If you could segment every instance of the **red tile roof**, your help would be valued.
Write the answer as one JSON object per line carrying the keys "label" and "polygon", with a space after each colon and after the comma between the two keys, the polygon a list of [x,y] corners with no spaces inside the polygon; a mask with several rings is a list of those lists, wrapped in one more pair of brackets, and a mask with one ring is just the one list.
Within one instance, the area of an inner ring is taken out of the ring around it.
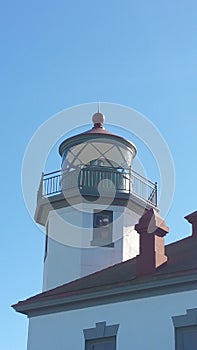
{"label": "red tile roof", "polygon": [[72,297],[74,296],[87,295],[94,292],[108,291],[108,296],[114,290],[121,287],[122,288],[130,286],[137,287],[139,291],[141,286],[148,282],[162,281],[162,286],[169,282],[169,278],[174,279],[181,276],[187,276],[196,274],[196,282],[197,280],[197,241],[196,237],[191,236],[170,244],[166,246],[166,254],[168,257],[168,261],[163,266],[159,267],[154,274],[143,277],[136,277],[136,260],[135,258],[112,266],[87,276],[39,294],[19,302],[13,306],[17,311],[25,313],[25,309],[37,304],[41,305],[43,303],[45,304],[50,301],[54,301]]}

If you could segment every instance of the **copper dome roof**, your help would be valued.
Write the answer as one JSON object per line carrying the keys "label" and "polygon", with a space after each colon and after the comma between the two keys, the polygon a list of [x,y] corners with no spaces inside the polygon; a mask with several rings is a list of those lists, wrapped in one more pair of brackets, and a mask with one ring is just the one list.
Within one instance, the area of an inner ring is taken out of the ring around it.
{"label": "copper dome roof", "polygon": [[74,145],[79,144],[87,140],[88,139],[103,138],[116,140],[130,148],[131,148],[135,156],[137,151],[135,145],[130,141],[121,136],[115,134],[107,130],[103,127],[103,124],[105,120],[105,116],[102,113],[98,112],[94,114],[92,118],[94,125],[92,128],[86,131],[68,138],[69,139],[65,139],[60,145],[59,148],[59,152],[61,156],[66,148]]}

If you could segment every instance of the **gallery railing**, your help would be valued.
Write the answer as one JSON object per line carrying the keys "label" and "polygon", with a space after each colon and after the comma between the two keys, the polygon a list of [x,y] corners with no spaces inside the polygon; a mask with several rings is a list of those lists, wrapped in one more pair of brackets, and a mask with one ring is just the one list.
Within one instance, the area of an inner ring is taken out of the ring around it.
{"label": "gallery railing", "polygon": [[84,195],[99,194],[100,191],[108,192],[115,189],[117,195],[122,193],[133,194],[145,200],[155,206],[157,206],[157,183],[154,183],[136,172],[134,170],[100,166],[85,166],[80,169],[76,170],[65,171],[61,170],[45,174],[42,175],[38,193],[38,198],[49,197],[64,192],[65,194],[67,190],[71,190],[78,186],[79,191]]}

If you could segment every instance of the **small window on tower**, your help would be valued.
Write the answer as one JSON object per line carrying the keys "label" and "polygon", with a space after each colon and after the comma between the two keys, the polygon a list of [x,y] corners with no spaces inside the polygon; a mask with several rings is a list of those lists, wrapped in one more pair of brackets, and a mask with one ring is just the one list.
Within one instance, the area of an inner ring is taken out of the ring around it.
{"label": "small window on tower", "polygon": [[93,220],[93,240],[91,241],[91,245],[94,246],[114,247],[114,243],[112,242],[113,228],[113,212],[111,211],[96,211],[95,209]]}

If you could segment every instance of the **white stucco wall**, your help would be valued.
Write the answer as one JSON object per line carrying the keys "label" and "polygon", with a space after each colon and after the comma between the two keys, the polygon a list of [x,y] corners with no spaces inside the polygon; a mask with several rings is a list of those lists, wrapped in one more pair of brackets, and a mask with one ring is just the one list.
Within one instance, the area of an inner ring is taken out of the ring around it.
{"label": "white stucco wall", "polygon": [[29,322],[28,350],[61,350],[70,349],[84,350],[84,342],[83,329],[94,328],[96,323],[106,321],[107,325],[120,324],[117,336],[117,350],[133,349],[142,350],[174,350],[174,330],[171,317],[177,315],[182,315],[186,313],[186,309],[197,308],[197,291],[189,291],[148,298],[141,299],[100,306],[42,316],[31,318]]}
{"label": "white stucco wall", "polygon": [[123,255],[122,260],[125,261],[134,257],[138,255],[139,253],[139,234],[134,230],[134,226],[139,220],[140,215],[135,213],[130,210],[126,208],[125,211],[124,217],[123,234]]}
{"label": "white stucco wall", "polygon": [[126,208],[119,206],[109,206],[107,209],[113,211],[113,238],[114,248],[100,247],[94,247],[90,245],[93,238],[93,209],[102,210],[106,209],[103,205],[93,205],[85,204],[77,206],[78,210],[74,210],[73,207],[63,208],[50,212],[48,218],[48,233],[49,237],[48,242],[47,254],[44,265],[43,290],[47,290],[102,269],[112,265],[136,256],[139,251],[139,238],[137,233],[134,229],[134,225],[138,222],[140,216]]}

